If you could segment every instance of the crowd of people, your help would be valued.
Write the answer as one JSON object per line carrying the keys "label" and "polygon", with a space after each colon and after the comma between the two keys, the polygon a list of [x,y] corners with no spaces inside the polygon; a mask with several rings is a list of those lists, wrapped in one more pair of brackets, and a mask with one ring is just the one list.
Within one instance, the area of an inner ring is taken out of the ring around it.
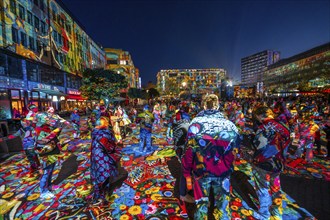
{"label": "crowd of people", "polygon": [[[152,132],[163,127],[167,127],[166,138],[169,144],[174,146],[183,171],[180,180],[180,199],[185,202],[195,203],[197,207],[194,219],[204,219],[208,214],[210,190],[213,189],[215,205],[213,212],[216,219],[230,219],[229,199],[230,195],[230,180],[235,159],[241,158],[247,160],[252,165],[256,191],[259,202],[258,219],[269,219],[271,215],[281,220],[281,203],[274,203],[275,199],[280,197],[280,174],[283,170],[288,159],[304,158],[308,163],[312,162],[315,155],[326,158],[330,157],[330,109],[328,97],[322,96],[307,97],[303,96],[280,98],[219,100],[215,94],[208,94],[201,100],[190,101],[184,100],[174,101],[155,100],[139,109],[134,105],[125,107],[109,105],[97,105],[87,118],[88,126],[91,132],[91,178],[93,185],[93,199],[107,202],[107,195],[115,178],[126,175],[120,167],[120,151],[124,138],[132,133],[130,124],[138,124],[140,129],[139,152],[148,154],[152,152]],[[28,114],[22,122],[25,133],[23,145],[33,173],[42,165],[43,173],[40,182],[41,198],[51,198],[51,176],[54,168],[56,149],[62,150],[57,137],[63,125],[71,125],[74,129],[74,138],[80,138],[80,117],[76,108],[72,113],[68,122],[54,113],[52,107],[48,108],[46,112],[38,112],[36,105],[30,105]],[[321,135],[324,131],[326,135],[326,149],[322,148]]]}

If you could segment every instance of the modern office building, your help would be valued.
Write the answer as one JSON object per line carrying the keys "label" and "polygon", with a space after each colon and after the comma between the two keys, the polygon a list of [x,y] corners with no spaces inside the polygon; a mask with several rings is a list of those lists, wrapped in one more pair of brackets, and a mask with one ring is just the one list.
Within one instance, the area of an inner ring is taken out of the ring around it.
{"label": "modern office building", "polygon": [[241,59],[241,83],[243,86],[250,87],[257,87],[258,91],[262,90],[262,82],[263,74],[267,67],[268,66],[276,62],[280,59],[280,53],[275,51],[267,50],[261,52],[245,57]]}
{"label": "modern office building", "polygon": [[174,69],[160,70],[157,74],[157,87],[159,92],[160,90],[161,95],[173,96],[178,97],[182,93],[188,92],[191,94],[219,93],[220,91],[221,84],[226,77],[226,71],[223,69],[213,68],[215,69]]}
{"label": "modern office building", "polygon": [[129,52],[121,49],[108,48],[104,48],[105,53],[106,57],[106,69],[108,69],[125,76],[128,82],[129,87],[127,88],[141,88],[140,82],[139,79],[139,69],[135,67],[133,61]]}
{"label": "modern office building", "polygon": [[326,43],[288,58],[280,60],[280,61],[268,67],[264,74],[265,95],[289,95],[303,93],[330,93],[330,43]]}
{"label": "modern office building", "polygon": [[5,109],[7,113],[7,117],[10,119],[13,107],[21,111],[30,103],[37,104],[41,110],[47,106],[51,105],[59,109],[76,107],[84,104],[83,99],[80,95],[79,88],[81,84],[82,71],[86,68],[105,68],[105,54],[101,47],[92,40],[81,25],[59,0],[1,0],[0,23],[0,103]]}

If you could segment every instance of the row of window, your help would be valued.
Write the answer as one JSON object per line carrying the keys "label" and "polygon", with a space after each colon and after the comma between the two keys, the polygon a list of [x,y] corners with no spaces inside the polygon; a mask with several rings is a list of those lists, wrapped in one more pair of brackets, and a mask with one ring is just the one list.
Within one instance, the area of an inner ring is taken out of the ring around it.
{"label": "row of window", "polygon": [[[27,10],[20,4],[18,4],[19,6],[19,15],[18,15],[20,18],[36,28],[39,31],[43,34],[46,34],[46,23],[44,21],[40,21],[40,20],[37,16],[33,15],[32,16],[32,12]],[[27,13],[27,18],[26,16]]]}
{"label": "row of window", "polygon": [[[19,32],[16,28],[12,27],[12,41],[18,44],[22,44],[24,47],[28,48],[33,51],[40,53],[42,48],[45,48],[46,46],[38,40],[31,36],[29,36],[25,33],[21,31]],[[44,50],[44,55],[47,56],[47,52],[45,51]],[[20,33],[20,37],[19,35],[18,33]]]}
{"label": "row of window", "polygon": [[[46,9],[44,0],[33,0],[34,5],[40,8],[42,11],[46,12]],[[15,0],[10,0],[10,11],[16,15],[17,15],[17,5]]]}
{"label": "row of window", "polygon": [[66,77],[66,82],[67,82],[66,86],[69,88],[79,89],[81,85],[81,78],[72,74],[61,71],[53,68],[27,61],[26,62],[26,69],[27,70],[23,71],[22,59],[5,55],[6,54],[0,54],[0,67],[4,67],[4,71],[0,71],[0,75],[23,80],[25,71],[27,75],[27,78],[29,81],[41,83],[58,86],[64,86],[64,77]]}
{"label": "row of window", "polygon": [[[32,25],[39,31],[43,34],[46,34],[46,24],[44,21],[40,21],[40,20],[37,16],[33,15],[31,11],[26,10],[21,4],[18,4],[19,12],[18,16],[23,20]],[[71,34],[71,25],[65,23],[64,19],[59,15],[58,14],[57,16],[55,12],[53,12],[53,21],[57,22],[60,26],[64,28],[67,32]],[[78,33],[76,33],[76,40],[84,46],[87,47],[87,38],[82,36]],[[53,34],[55,41],[59,43],[60,44],[62,44],[65,40],[61,35],[61,34],[54,31]],[[12,13],[16,14],[16,3],[15,1],[11,1],[12,6],[11,8],[14,12]]]}

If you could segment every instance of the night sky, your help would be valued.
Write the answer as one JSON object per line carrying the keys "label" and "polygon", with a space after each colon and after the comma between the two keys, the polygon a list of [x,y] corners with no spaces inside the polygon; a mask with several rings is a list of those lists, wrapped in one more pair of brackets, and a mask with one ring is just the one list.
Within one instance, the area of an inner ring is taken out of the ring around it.
{"label": "night sky", "polygon": [[287,1],[283,0],[270,1],[264,0],[260,1],[246,0],[219,1],[147,0],[143,1],[135,0],[120,0],[116,1],[108,0],[61,0],[84,27],[87,33],[96,42],[104,47],[119,48],[130,52],[135,66],[139,69],[143,85],[150,81],[156,82],[156,73],[162,69],[211,68],[224,68],[232,79],[240,81],[240,64],[241,58],[267,49],[280,51],[282,58],[286,58],[302,52],[330,41],[330,0]]}

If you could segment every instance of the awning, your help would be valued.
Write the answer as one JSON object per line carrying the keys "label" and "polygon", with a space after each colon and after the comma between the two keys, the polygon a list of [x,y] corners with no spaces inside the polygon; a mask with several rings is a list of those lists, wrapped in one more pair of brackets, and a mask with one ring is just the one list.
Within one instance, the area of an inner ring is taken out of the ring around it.
{"label": "awning", "polygon": [[126,100],[126,98],[120,97],[114,97],[109,99],[111,100],[109,101],[122,101]]}
{"label": "awning", "polygon": [[85,98],[80,95],[66,95],[66,100],[71,100],[69,99],[74,100],[87,100],[87,98]]}
{"label": "awning", "polygon": [[34,88],[33,91],[37,91],[45,93],[50,95],[65,96],[66,96],[66,94],[61,92],[61,91],[52,90],[50,89],[46,89]]}

